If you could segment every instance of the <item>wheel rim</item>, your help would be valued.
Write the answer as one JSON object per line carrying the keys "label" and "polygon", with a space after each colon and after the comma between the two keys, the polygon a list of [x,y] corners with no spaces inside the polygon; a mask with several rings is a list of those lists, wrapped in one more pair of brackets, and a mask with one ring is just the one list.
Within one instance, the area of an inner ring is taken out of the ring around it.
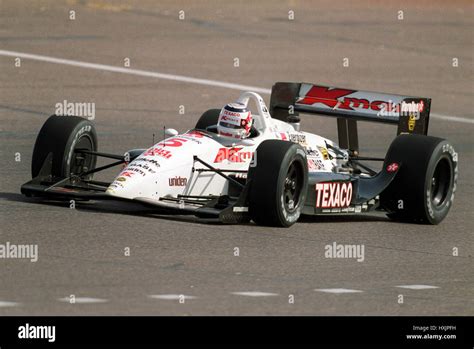
{"label": "wheel rim", "polygon": [[290,166],[287,173],[284,183],[284,188],[283,195],[285,208],[289,213],[296,211],[299,206],[302,190],[304,175],[302,166],[298,162],[294,161]]}
{"label": "wheel rim", "polygon": [[438,207],[443,206],[447,198],[451,185],[452,170],[451,165],[447,158],[443,158],[438,161],[435,170],[431,179],[430,188],[430,196],[431,202],[433,206]]}
{"label": "wheel rim", "polygon": [[80,138],[76,144],[75,148],[73,150],[73,154],[71,159],[70,168],[70,174],[78,175],[86,171],[91,170],[92,163],[93,159],[93,155],[80,153],[75,152],[76,149],[83,149],[91,151],[93,150],[93,143],[90,137],[85,135]]}

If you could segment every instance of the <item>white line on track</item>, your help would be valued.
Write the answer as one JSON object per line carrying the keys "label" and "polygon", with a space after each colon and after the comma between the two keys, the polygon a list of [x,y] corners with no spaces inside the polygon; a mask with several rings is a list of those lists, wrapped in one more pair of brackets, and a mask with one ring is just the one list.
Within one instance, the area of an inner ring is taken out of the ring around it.
{"label": "white line on track", "polygon": [[250,90],[264,94],[270,94],[272,90],[257,87],[231,83],[213,80],[196,78],[179,75],[167,74],[143,70],[119,67],[108,65],[85,62],[73,60],[57,58],[53,57],[26,53],[12,51],[0,50],[0,55],[7,56],[16,57],[52,63],[72,66],[111,72],[142,76],[168,80],[204,85],[239,90]]}
{"label": "white line on track", "polygon": [[105,303],[109,301],[105,299],[86,297],[75,297],[74,299],[74,303],[71,303],[71,298],[69,297],[66,297],[58,299],[58,301],[66,303],[75,304],[88,304]]}
{"label": "white line on track", "polygon": [[0,301],[0,308],[5,307],[12,307],[20,305],[20,303],[7,301]]}
{"label": "white line on track", "polygon": [[439,288],[438,286],[424,285],[415,284],[413,285],[403,285],[397,286],[395,287],[401,288],[417,290],[428,289],[435,289]]}
{"label": "white line on track", "polygon": [[150,295],[148,296],[149,298],[167,300],[184,300],[197,299],[198,297],[188,295],[178,294],[162,294],[158,295]]}
{"label": "white line on track", "polygon": [[[179,75],[169,74],[143,70],[120,67],[102,64],[93,63],[41,55],[5,50],[0,50],[0,56],[16,57],[57,64],[73,66],[83,68],[133,75],[169,80],[224,88],[242,91],[252,91],[263,94],[270,94],[272,89],[268,89],[254,86],[238,84],[214,80],[197,78]],[[430,114],[433,118],[452,122],[456,122],[470,124],[474,124],[474,119],[462,117],[438,114]]]}
{"label": "white line on track", "polygon": [[274,293],[263,292],[257,291],[250,291],[246,292],[231,292],[231,294],[236,295],[251,297],[263,297],[274,296],[278,296],[278,294]]}
{"label": "white line on track", "polygon": [[348,293],[361,293],[364,291],[351,289],[337,288],[331,288],[329,289],[315,289],[315,291],[317,291],[327,293],[341,294]]}
{"label": "white line on track", "polygon": [[472,124],[474,124],[474,119],[467,118],[455,116],[445,115],[435,113],[431,113],[430,116],[430,117],[441,120],[456,122]]}

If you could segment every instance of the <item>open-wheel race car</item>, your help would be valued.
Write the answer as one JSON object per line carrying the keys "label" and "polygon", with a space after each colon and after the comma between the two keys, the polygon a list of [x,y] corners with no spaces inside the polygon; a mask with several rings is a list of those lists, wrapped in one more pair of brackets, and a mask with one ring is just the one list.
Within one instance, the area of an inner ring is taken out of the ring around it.
{"label": "open-wheel race car", "polygon": [[[210,109],[202,115],[194,128],[181,134],[174,130],[166,130],[166,137],[148,149],[134,149],[118,155],[99,152],[96,131],[92,121],[74,116],[51,116],[41,128],[34,147],[32,162],[32,180],[22,185],[21,190],[24,195],[54,199],[102,200],[108,199],[140,202],[166,214],[193,214],[198,217],[216,219],[224,223],[237,223],[253,221],[257,224],[289,227],[303,215],[338,215],[365,214],[374,210],[385,211],[390,218],[397,221],[437,224],[445,218],[452,204],[458,175],[457,153],[448,141],[427,135],[431,99],[326,87],[307,83],[279,83],[273,85],[269,110],[261,96],[253,92],[243,92],[236,102],[250,108],[250,101],[254,102],[253,122],[247,137],[240,139],[231,138],[216,132],[221,109]],[[357,121],[379,122],[398,125],[398,131],[385,156],[380,158],[360,156],[357,129]],[[317,135],[300,130],[299,113],[308,113],[337,118],[338,143]],[[122,166],[114,180],[107,182],[93,180],[93,174],[111,167]],[[375,171],[364,161],[381,161],[383,165],[381,171]],[[116,160],[105,166],[96,167],[98,156]]]}

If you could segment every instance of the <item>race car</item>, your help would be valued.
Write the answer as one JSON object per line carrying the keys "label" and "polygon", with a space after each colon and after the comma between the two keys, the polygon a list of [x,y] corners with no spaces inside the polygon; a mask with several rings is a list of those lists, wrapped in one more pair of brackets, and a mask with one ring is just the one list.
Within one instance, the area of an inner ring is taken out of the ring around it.
{"label": "race car", "polygon": [[[384,211],[390,219],[403,222],[438,224],[445,218],[452,205],[458,176],[458,156],[452,144],[446,140],[427,135],[431,99],[337,88],[308,83],[279,82],[273,85],[269,109],[258,93],[244,92],[238,97],[236,104],[254,110],[252,123],[246,123],[248,134],[245,138],[234,138],[218,132],[217,127],[222,109],[211,109],[202,114],[194,128],[180,134],[175,130],[166,129],[164,138],[149,148],[137,148],[118,155],[99,152],[96,129],[91,121],[76,116],[52,115],[41,128],[34,147],[31,170],[33,179],[22,185],[21,191],[25,196],[57,200],[117,200],[142,203],[162,214],[192,214],[200,218],[235,224],[253,221],[259,225],[288,227],[297,222],[301,215],[361,215],[375,210]],[[359,153],[357,124],[360,120],[398,125],[398,132],[384,157],[366,157]],[[338,142],[300,130],[299,112],[330,117],[337,119]],[[92,175],[114,166],[121,166],[115,179],[106,182],[94,180]],[[108,165],[96,167],[98,156],[116,160]],[[378,172],[367,165],[366,161],[379,161],[384,164]]]}

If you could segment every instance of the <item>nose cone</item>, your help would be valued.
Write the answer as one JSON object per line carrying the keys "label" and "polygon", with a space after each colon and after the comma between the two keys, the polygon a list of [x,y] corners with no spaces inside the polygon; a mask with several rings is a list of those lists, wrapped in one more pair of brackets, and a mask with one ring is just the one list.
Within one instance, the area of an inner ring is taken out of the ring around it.
{"label": "nose cone", "polygon": [[109,186],[106,192],[110,195],[130,199],[152,195],[157,185],[158,171],[161,166],[157,159],[152,156],[144,156],[142,155],[134,160],[125,168],[122,171]]}
{"label": "nose cone", "polygon": [[[221,145],[211,138],[197,131],[191,131],[187,133],[179,136],[167,138],[151,147],[145,151],[128,165],[115,179],[109,186],[106,192],[112,196],[129,199],[142,198],[148,198],[156,201],[165,196],[174,196],[182,193],[185,187],[182,183],[187,183],[191,176],[194,162],[193,155],[208,157],[215,154]],[[183,180],[177,183],[169,180],[178,177]]]}
{"label": "nose cone", "polygon": [[131,174],[126,171],[122,171],[119,175],[109,186],[106,191],[107,194],[118,197],[122,198],[133,199],[144,195],[142,191],[143,185],[143,181],[145,180],[145,176],[135,175],[137,174]]}

